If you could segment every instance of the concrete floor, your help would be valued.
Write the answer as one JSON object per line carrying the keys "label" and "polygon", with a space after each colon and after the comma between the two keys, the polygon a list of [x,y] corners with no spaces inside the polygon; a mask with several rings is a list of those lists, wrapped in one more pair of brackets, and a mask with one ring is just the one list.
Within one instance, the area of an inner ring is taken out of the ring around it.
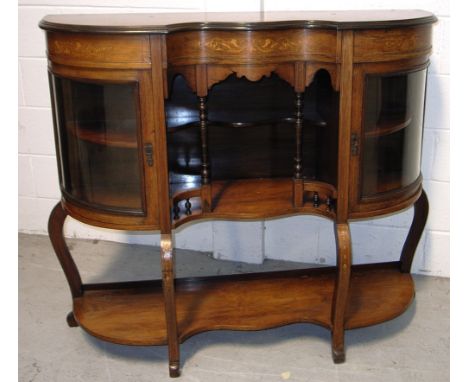
{"label": "concrete floor", "polygon": [[[416,287],[416,300],[404,314],[390,322],[346,333],[347,357],[345,365],[334,365],[331,358],[329,332],[315,325],[298,324],[270,330],[251,332],[217,331],[199,334],[189,339],[181,345],[182,376],[177,381],[281,381],[348,382],[449,381],[449,279],[421,276],[414,276]],[[27,235],[19,234],[19,381],[50,382],[88,381],[97,382],[122,382],[169,381],[167,366],[167,351],[165,346],[135,347],[110,344],[93,338],[80,329],[68,327],[64,318],[71,308],[71,297],[62,271],[46,236]],[[151,278],[160,271],[158,253],[151,247],[125,245],[100,241],[68,240],[84,282],[97,282]],[[293,268],[304,265],[267,260],[263,266],[259,266],[213,260],[207,255],[181,250],[177,258],[177,272],[179,276],[229,273]]]}

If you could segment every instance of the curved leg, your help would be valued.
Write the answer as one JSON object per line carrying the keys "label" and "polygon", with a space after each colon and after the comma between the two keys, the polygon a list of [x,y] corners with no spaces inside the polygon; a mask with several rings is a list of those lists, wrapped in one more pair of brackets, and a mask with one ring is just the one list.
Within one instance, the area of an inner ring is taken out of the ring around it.
{"label": "curved leg", "polygon": [[427,196],[423,189],[422,193],[414,205],[414,214],[412,223],[408,235],[404,244],[400,260],[400,270],[405,273],[410,273],[415,252],[418,244],[421,237],[428,217],[429,207]]}
{"label": "curved leg", "polygon": [[335,231],[337,250],[337,264],[338,272],[335,284],[332,311],[332,353],[333,359],[335,363],[341,363],[345,361],[344,338],[344,325],[348,294],[351,268],[351,245],[350,232],[348,223],[335,224]]}
{"label": "curved leg", "polygon": [[180,363],[179,346],[177,324],[175,300],[175,294],[173,262],[173,257],[172,238],[171,234],[161,234],[161,260],[162,278],[165,307],[168,349],[169,353],[169,371],[170,377],[178,377],[180,374]]}
{"label": "curved leg", "polygon": [[[82,296],[82,281],[78,270],[65,242],[63,234],[63,226],[68,213],[62,208],[60,201],[53,209],[49,218],[48,227],[49,237],[57,257],[65,274],[73,298]],[[67,317],[67,322],[70,327],[76,327],[78,325],[71,311]]]}

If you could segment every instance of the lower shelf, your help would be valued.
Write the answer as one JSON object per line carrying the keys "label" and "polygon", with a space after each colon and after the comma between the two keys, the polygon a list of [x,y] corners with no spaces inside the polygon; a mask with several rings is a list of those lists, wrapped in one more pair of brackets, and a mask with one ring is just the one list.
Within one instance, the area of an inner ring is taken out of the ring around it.
{"label": "lower shelf", "polygon": [[[266,329],[293,323],[313,323],[329,328],[336,270],[334,267],[292,271],[180,279],[176,280],[176,300],[177,318],[180,342],[199,332],[219,329],[246,330]],[[74,299],[74,314],[81,327],[94,336],[110,342],[131,345],[157,345],[166,343],[166,335],[163,294],[160,281],[143,281],[114,284],[104,284],[86,285],[83,296]],[[403,313],[410,304],[414,295],[414,287],[411,275],[399,272],[398,262],[358,266],[353,266],[345,328],[350,329],[372,325],[389,320]]]}

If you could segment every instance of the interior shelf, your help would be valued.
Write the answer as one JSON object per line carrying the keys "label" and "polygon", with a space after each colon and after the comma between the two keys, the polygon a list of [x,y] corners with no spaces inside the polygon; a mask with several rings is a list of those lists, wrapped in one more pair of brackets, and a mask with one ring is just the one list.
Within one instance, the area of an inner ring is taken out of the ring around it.
{"label": "interior shelf", "polygon": [[403,129],[409,126],[412,122],[412,118],[405,119],[397,118],[391,119],[386,119],[379,122],[371,128],[366,130],[365,135],[367,137],[376,137],[383,136],[394,133]]}
{"label": "interior shelf", "polygon": [[102,128],[97,128],[93,126],[84,126],[80,125],[75,128],[75,123],[68,123],[67,128],[70,133],[75,135],[78,139],[92,143],[101,145],[132,149],[136,149],[138,145],[136,134],[134,130],[127,131],[109,130]]}
{"label": "interior shelf", "polygon": [[143,200],[140,191],[137,187],[129,188],[126,190],[119,190],[119,193],[109,191],[108,189],[95,187],[89,198],[84,198],[85,192],[83,189],[76,188],[75,193],[82,196],[77,198],[77,197],[66,195],[74,201],[78,201],[78,203],[86,204],[91,207],[109,211],[114,211],[118,210],[124,213],[143,213]]}
{"label": "interior shelf", "polygon": [[[330,328],[332,303],[336,272],[335,266],[291,271],[180,279],[176,279],[176,307],[178,328],[181,342],[196,333],[218,329],[243,330],[256,330],[276,327],[293,323],[311,323]],[[138,345],[156,345],[166,343],[166,327],[164,311],[164,298],[160,280],[122,283],[85,285],[83,297],[74,298],[74,314],[81,327],[94,336],[114,343]],[[350,295],[345,324],[346,330],[380,323],[400,315],[410,304],[415,293],[411,274],[399,272],[399,262],[352,266]]]}
{"label": "interior shelf", "polygon": [[[289,124],[294,126],[296,119],[292,117],[285,117],[276,119],[253,121],[243,121],[233,122],[225,121],[207,120],[207,126],[213,128],[249,128],[268,125],[269,126],[281,124]],[[174,134],[180,132],[181,130],[201,127],[198,118],[194,121],[182,124],[177,124],[172,120],[166,121],[168,128],[168,134]],[[303,118],[303,124],[309,126],[320,128],[326,128],[328,124],[324,121],[319,119],[311,119]]]}
{"label": "interior shelf", "polygon": [[[219,122],[207,121],[208,150],[209,154],[211,175],[213,179],[272,178],[292,176],[293,171],[296,140],[295,120],[290,118],[284,118],[276,121],[240,122]],[[169,168],[172,174],[195,176],[201,174],[202,156],[199,122],[193,122],[188,124],[171,128],[167,130]],[[335,163],[325,154],[334,151],[326,138],[319,148],[319,137],[326,136],[333,129],[318,121],[304,119],[302,144],[309,149],[303,152],[303,170],[304,176],[313,177],[321,176],[322,168],[328,168],[328,162]]]}

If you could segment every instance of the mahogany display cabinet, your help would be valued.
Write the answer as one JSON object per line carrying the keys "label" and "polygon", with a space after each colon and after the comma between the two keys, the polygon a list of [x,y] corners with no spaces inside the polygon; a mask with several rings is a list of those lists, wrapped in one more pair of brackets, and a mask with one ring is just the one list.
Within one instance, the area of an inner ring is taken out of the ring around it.
{"label": "mahogany display cabinet", "polygon": [[[66,317],[70,326],[81,326],[87,333],[106,341],[129,345],[168,345],[170,376],[179,376],[179,344],[194,334],[214,329],[259,330],[294,323],[313,323],[330,329],[333,361],[345,361],[344,331],[388,321],[404,312],[414,299],[414,284],[409,270],[428,215],[428,202],[422,187],[420,166],[426,79],[434,15],[423,10],[385,11],[89,15],[50,15],[39,23],[45,31],[61,197],[49,220],[49,235],[71,289],[74,310]],[[298,214],[316,215],[334,221],[337,253],[336,266],[277,272],[195,278],[175,278],[174,265],[173,230],[199,219],[258,220]],[[161,235],[161,275],[154,274],[154,280],[113,283],[84,284],[63,238],[63,225],[67,216],[94,226],[125,230],[159,231]],[[399,261],[353,266],[349,220],[378,217],[414,206],[414,216]]]}

